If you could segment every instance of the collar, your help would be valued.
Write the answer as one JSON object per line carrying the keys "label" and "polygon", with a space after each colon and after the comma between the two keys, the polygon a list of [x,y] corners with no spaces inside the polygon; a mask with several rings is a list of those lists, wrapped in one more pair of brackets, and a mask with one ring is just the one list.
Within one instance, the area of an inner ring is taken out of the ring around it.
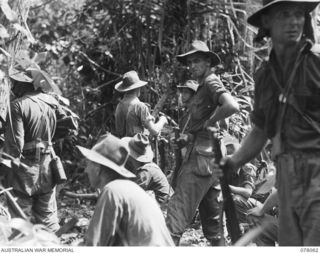
{"label": "collar", "polygon": [[[311,52],[310,51],[314,44],[310,39],[302,39],[302,41],[300,43],[298,51],[298,57],[309,52]],[[272,49],[269,56],[269,61],[273,64],[278,64],[276,59],[276,55],[275,54],[274,49]]]}

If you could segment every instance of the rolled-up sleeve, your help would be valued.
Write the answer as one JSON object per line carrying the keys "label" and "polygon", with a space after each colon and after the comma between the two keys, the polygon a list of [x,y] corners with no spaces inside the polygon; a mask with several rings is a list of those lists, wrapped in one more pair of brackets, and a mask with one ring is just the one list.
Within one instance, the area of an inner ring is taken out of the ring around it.
{"label": "rolled-up sleeve", "polygon": [[247,185],[249,185],[252,189],[253,191],[255,188],[255,184],[256,172],[257,168],[253,165],[249,164],[246,164],[241,168],[240,173],[241,182],[240,187],[244,187]]}
{"label": "rolled-up sleeve", "polygon": [[146,127],[146,123],[149,121],[154,121],[154,117],[150,114],[150,111],[147,105],[142,102],[140,102],[137,107],[137,114],[141,120],[141,122],[144,127]]}
{"label": "rolled-up sleeve", "polygon": [[208,88],[208,91],[211,95],[213,104],[219,104],[219,96],[220,98],[221,94],[226,93],[228,92],[217,75],[212,74],[208,76],[208,77],[206,80],[206,84]]}

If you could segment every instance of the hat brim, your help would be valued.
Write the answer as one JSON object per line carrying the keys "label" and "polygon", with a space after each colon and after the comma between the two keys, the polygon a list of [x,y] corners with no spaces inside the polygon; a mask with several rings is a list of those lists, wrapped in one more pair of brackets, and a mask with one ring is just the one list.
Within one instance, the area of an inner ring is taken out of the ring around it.
{"label": "hat brim", "polygon": [[131,148],[130,147],[129,143],[132,138],[130,137],[124,137],[121,139],[128,149],[129,151],[129,155],[135,159],[136,160],[140,162],[147,163],[152,162],[153,160],[154,155],[150,145],[146,148],[146,153],[143,155],[141,155],[137,153]]}
{"label": "hat brim", "polygon": [[197,91],[187,86],[183,86],[179,85],[181,86],[175,86],[179,89],[186,88],[194,92],[195,92]]}
{"label": "hat brim", "polygon": [[217,65],[220,64],[221,61],[219,57],[216,53],[210,51],[192,50],[188,52],[187,53],[176,56],[177,60],[184,65],[187,66],[187,58],[191,55],[198,53],[202,53],[208,55],[210,57],[211,61],[211,65],[212,67]]}
{"label": "hat brim", "polygon": [[124,87],[123,85],[123,81],[120,82],[115,85],[115,89],[120,92],[124,92],[132,90],[145,86],[148,82],[143,81],[139,81],[128,87]]}
{"label": "hat brim", "polygon": [[91,161],[99,164],[109,168],[122,176],[126,178],[132,178],[136,177],[136,176],[124,167],[118,165],[105,157],[99,153],[93,150],[88,149],[77,145],[77,147],[82,154],[85,158]]}
{"label": "hat brim", "polygon": [[262,27],[261,19],[261,15],[263,15],[266,11],[267,9],[276,4],[278,4],[284,2],[288,2],[301,3],[306,5],[307,11],[308,12],[310,12],[314,10],[319,3],[319,0],[302,1],[300,0],[289,0],[291,1],[285,0],[277,0],[272,2],[271,2],[262,7],[262,8],[248,17],[247,21],[249,24],[258,28]]}

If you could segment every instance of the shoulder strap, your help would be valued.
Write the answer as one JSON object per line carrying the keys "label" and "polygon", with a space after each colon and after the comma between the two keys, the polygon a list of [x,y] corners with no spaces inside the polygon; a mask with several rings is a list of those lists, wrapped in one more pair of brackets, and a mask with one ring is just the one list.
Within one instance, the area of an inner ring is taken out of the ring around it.
{"label": "shoulder strap", "polygon": [[302,117],[319,135],[320,133],[320,126],[308,115],[301,111],[296,100],[296,99],[293,94],[291,94],[288,99],[288,104],[290,104]]}
{"label": "shoulder strap", "polygon": [[[286,84],[284,88],[281,86],[278,80],[275,80],[277,85],[281,92],[281,96],[279,97],[280,103],[282,103],[281,109],[279,113],[277,123],[276,132],[280,132],[282,128],[284,118],[288,103],[288,99],[287,99],[289,95],[290,94],[294,79],[296,75],[296,72],[302,60],[302,57],[297,57],[292,71]],[[271,65],[271,70],[273,73],[275,77],[276,75],[276,74],[274,69]]]}

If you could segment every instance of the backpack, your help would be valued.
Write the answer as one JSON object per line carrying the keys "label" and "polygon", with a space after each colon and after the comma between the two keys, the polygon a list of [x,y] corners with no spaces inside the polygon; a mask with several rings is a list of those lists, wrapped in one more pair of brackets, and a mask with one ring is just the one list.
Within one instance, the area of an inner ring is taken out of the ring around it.
{"label": "backpack", "polygon": [[54,142],[56,140],[65,138],[75,133],[77,133],[79,126],[78,122],[79,118],[77,114],[76,114],[71,110],[67,107],[58,102],[56,98],[51,95],[44,95],[48,97],[44,98],[46,99],[38,98],[49,105],[55,109],[55,113],[57,121],[55,133],[53,137]]}

